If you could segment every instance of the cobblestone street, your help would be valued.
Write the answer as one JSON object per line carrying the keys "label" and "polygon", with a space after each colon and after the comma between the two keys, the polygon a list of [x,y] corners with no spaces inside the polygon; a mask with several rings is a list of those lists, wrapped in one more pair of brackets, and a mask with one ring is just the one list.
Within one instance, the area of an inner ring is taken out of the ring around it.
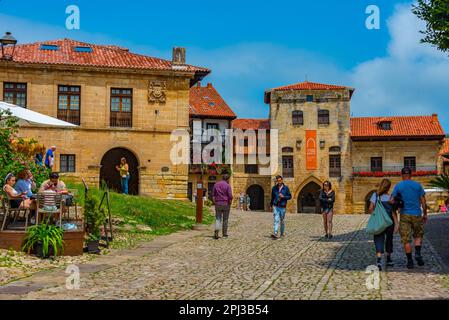
{"label": "cobblestone street", "polygon": [[103,257],[80,267],[81,271],[81,288],[77,290],[66,290],[66,270],[55,270],[38,274],[26,279],[0,287],[0,298],[9,299],[311,299],[449,299],[449,289],[445,287],[443,278],[447,273],[444,260],[431,243],[426,241],[422,247],[427,266],[410,271],[405,268],[405,261],[398,235],[395,235],[395,266],[380,274],[380,288],[369,290],[365,284],[370,274],[366,273],[366,268],[374,263],[374,250],[372,240],[364,231],[367,215],[337,215],[334,220],[334,239],[328,240],[323,237],[321,215],[287,215],[287,237],[276,241],[270,239],[272,215],[268,213],[245,213],[233,212],[229,239],[214,240],[211,236],[212,232],[188,231],[160,238],[145,244],[141,248]]}

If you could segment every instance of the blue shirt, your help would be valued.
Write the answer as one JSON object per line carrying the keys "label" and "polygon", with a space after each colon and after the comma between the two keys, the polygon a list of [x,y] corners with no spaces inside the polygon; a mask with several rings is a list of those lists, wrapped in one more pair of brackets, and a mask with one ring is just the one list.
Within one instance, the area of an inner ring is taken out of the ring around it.
{"label": "blue shirt", "polygon": [[423,188],[419,183],[412,180],[404,180],[397,184],[394,189],[392,196],[395,197],[399,194],[401,195],[404,202],[404,208],[400,209],[400,213],[404,214],[417,216],[421,216],[422,212],[421,203],[421,197],[425,196],[425,192]]}
{"label": "blue shirt", "polygon": [[29,198],[33,195],[32,190],[32,184],[30,180],[27,180],[19,179],[16,183],[14,187],[15,190],[19,193],[26,192],[26,196]]}
{"label": "blue shirt", "polygon": [[54,154],[53,156],[53,151],[50,149],[48,149],[45,156],[45,165],[48,167],[52,166],[51,165],[51,158],[53,158]]}

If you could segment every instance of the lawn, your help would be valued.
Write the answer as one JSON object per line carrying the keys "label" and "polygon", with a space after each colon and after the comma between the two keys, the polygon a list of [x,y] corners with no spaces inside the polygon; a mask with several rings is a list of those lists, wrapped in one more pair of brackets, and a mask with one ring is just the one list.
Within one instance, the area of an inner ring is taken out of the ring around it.
{"label": "lawn", "polygon": [[[110,191],[110,202],[113,226],[114,230],[114,240],[111,246],[112,248],[131,247],[135,246],[138,242],[151,239],[157,235],[162,235],[172,233],[181,230],[191,229],[195,223],[196,211],[195,205],[189,201],[169,200],[162,200],[144,196],[130,196],[120,194]],[[77,189],[79,201],[83,205],[84,185],[72,182],[67,182],[68,189]],[[210,225],[214,219],[209,208],[205,207],[203,211],[203,224]],[[101,200],[104,191],[98,188],[90,188],[88,192],[97,197]]]}

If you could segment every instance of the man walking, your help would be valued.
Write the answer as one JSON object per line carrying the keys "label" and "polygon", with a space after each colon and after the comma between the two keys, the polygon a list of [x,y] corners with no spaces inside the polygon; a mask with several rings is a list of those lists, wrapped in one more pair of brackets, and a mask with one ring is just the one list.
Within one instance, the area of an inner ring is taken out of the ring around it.
{"label": "man walking", "polygon": [[273,211],[274,217],[274,232],[271,237],[275,240],[278,239],[278,231],[280,225],[280,237],[283,237],[285,233],[285,217],[286,211],[287,201],[291,199],[291,194],[289,189],[283,182],[282,176],[276,176],[276,185],[272,189],[270,207]]}
{"label": "man walking", "polygon": [[214,185],[213,192],[213,199],[215,204],[216,214],[216,219],[214,239],[219,239],[219,232],[222,227],[222,236],[227,239],[228,235],[228,223],[230,211],[230,207],[232,202],[233,197],[231,187],[229,183],[230,176],[225,174],[222,180]]}
{"label": "man walking", "polygon": [[404,246],[407,257],[407,268],[411,269],[414,268],[414,264],[412,256],[412,252],[411,237],[413,236],[415,251],[415,260],[419,266],[424,266],[424,261],[421,254],[421,249],[424,232],[424,225],[427,221],[427,206],[425,196],[425,192],[422,186],[418,182],[411,180],[412,176],[412,169],[405,167],[407,168],[402,169],[402,181],[396,185],[392,194],[393,199],[399,204],[400,222],[399,224],[401,240]]}

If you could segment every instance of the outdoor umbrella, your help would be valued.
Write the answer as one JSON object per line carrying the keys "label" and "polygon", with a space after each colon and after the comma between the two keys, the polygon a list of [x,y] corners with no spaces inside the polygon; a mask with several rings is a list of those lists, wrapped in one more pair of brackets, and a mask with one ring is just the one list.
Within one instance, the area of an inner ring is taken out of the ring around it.
{"label": "outdoor umbrella", "polygon": [[0,101],[0,110],[5,111],[9,110],[12,116],[17,117],[20,125],[28,123],[34,125],[56,127],[67,127],[65,128],[77,127],[76,125],[36,112],[22,107]]}

